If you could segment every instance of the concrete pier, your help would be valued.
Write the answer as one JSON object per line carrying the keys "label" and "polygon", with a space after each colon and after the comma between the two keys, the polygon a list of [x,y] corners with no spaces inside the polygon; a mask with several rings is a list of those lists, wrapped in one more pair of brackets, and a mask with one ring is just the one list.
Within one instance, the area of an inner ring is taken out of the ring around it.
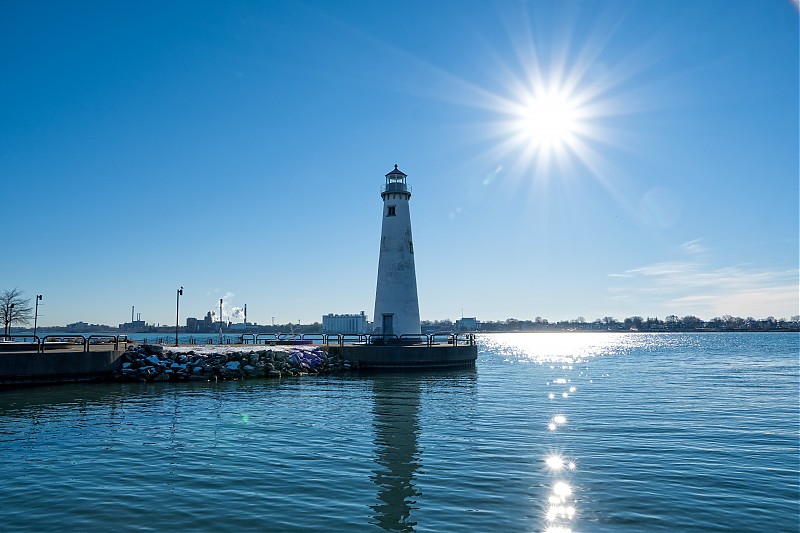
{"label": "concrete pier", "polygon": [[467,368],[474,367],[477,359],[477,345],[426,345],[356,345],[328,346],[329,353],[341,355],[344,359],[357,363],[360,369],[377,371],[384,370],[413,370]]}
{"label": "concrete pier", "polygon": [[[248,377],[283,377],[335,372],[366,371],[412,371],[469,368],[475,367],[478,346],[472,344],[384,344],[267,346],[251,344],[218,346],[218,350],[204,346],[187,345],[179,347],[130,345],[128,352],[105,345],[91,345],[88,351],[81,345],[38,353],[26,350],[0,352],[0,386],[10,386],[117,380],[128,378],[135,381],[179,381],[183,379],[240,379]],[[310,351],[317,361],[311,363]]]}
{"label": "concrete pier", "polygon": [[49,350],[44,353],[37,353],[29,351],[8,351],[0,352],[0,385],[27,385],[95,381],[103,381],[108,380],[120,357],[125,351],[104,347],[85,351],[81,347],[74,349]]}

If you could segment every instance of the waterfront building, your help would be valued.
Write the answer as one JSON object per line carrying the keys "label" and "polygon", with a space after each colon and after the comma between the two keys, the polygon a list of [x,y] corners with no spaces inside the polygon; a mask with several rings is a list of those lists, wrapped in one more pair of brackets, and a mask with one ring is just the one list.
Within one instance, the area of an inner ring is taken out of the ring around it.
{"label": "waterfront building", "polygon": [[132,320],[131,322],[123,323],[118,325],[118,330],[125,332],[138,332],[145,331],[146,327],[145,321],[141,320]]}
{"label": "waterfront building", "polygon": [[89,333],[99,333],[106,332],[112,329],[112,326],[101,324],[92,324],[81,321],[68,324],[64,328],[67,333],[78,333],[82,334]]}
{"label": "waterfront building", "polygon": [[331,314],[323,315],[322,320],[322,332],[328,334],[363,334],[368,333],[368,322],[364,310],[359,314]]}
{"label": "waterfront building", "polygon": [[386,181],[380,192],[383,203],[382,225],[375,304],[373,319],[375,333],[388,335],[417,334],[421,332],[409,203],[411,195],[411,187],[406,184],[407,175],[395,165],[394,169],[385,175]]}
{"label": "waterfront building", "polygon": [[186,327],[185,329],[186,333],[197,333],[212,332],[218,330],[218,323],[216,329],[214,319],[210,311],[209,311],[203,319],[199,319],[194,317],[190,317],[186,318]]}
{"label": "waterfront building", "polygon": [[455,322],[455,327],[457,331],[466,332],[474,332],[478,330],[479,323],[476,317],[463,317]]}

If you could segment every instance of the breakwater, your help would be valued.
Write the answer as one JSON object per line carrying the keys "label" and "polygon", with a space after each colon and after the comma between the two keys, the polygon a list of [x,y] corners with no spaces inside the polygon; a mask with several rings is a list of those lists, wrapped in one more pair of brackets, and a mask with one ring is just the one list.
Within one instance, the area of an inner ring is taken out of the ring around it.
{"label": "breakwater", "polygon": [[461,345],[455,337],[449,344],[423,343],[418,344],[394,343],[381,344],[271,345],[184,345],[172,347],[161,344],[130,345],[124,350],[115,349],[116,345],[96,345],[85,342],[46,351],[29,346],[15,346],[16,351],[0,352],[0,385],[25,385],[90,381],[124,381],[141,382],[170,381],[233,380],[247,378],[273,378],[361,371],[379,372],[392,371],[420,371],[474,367],[477,356],[477,346],[471,336]]}
{"label": "breakwater", "polygon": [[119,365],[111,374],[112,379],[119,381],[152,382],[167,381],[199,381],[253,378],[274,378],[345,372],[359,369],[359,362],[348,360],[338,353],[330,353],[319,346],[285,346],[255,347],[251,346],[223,347],[188,346],[170,347],[159,345],[129,346],[119,359]]}
{"label": "breakwater", "polygon": [[25,385],[93,381],[106,381],[110,373],[117,367],[121,351],[102,347],[88,351],[67,349],[47,351],[37,353],[35,349],[12,352],[0,352],[0,386],[9,385]]}

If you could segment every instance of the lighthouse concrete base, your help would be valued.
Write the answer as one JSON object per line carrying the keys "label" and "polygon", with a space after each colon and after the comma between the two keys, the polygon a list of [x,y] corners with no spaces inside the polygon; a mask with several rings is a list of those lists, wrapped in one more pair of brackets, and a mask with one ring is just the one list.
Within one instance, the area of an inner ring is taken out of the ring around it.
{"label": "lighthouse concrete base", "polygon": [[474,367],[477,357],[477,345],[439,345],[435,346],[421,345],[360,345],[328,346],[328,353],[337,354],[352,362],[357,362],[360,369],[369,370],[414,370],[437,369],[470,368]]}

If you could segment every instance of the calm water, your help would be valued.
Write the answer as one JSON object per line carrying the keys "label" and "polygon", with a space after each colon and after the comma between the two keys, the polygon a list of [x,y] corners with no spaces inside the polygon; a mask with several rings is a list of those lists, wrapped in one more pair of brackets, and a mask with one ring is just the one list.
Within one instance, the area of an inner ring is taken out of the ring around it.
{"label": "calm water", "polygon": [[70,385],[0,392],[0,529],[15,531],[201,530],[332,531],[796,531],[800,528],[798,334],[553,334],[482,335],[476,371],[415,375],[335,377],[197,384]]}

